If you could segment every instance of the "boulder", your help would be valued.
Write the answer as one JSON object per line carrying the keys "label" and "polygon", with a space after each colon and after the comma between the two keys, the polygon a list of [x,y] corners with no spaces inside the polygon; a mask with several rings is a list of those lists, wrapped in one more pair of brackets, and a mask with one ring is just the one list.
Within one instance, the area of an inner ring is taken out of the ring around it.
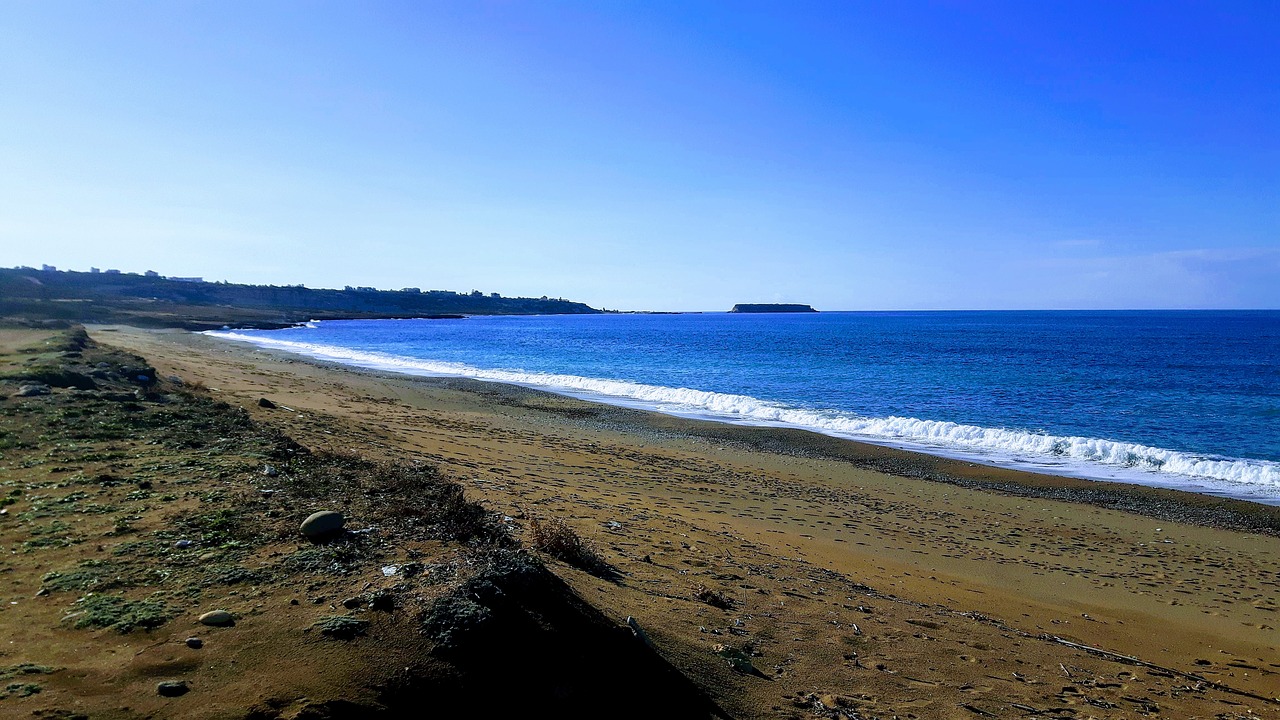
{"label": "boulder", "polygon": [[42,383],[28,383],[20,386],[15,396],[20,397],[28,397],[42,395],[47,395],[51,393],[51,389],[49,385]]}
{"label": "boulder", "polygon": [[203,614],[198,618],[201,624],[212,626],[228,626],[234,624],[234,618],[228,611],[222,610],[214,610]]}
{"label": "boulder", "polygon": [[335,511],[319,511],[308,516],[301,524],[299,529],[303,535],[312,540],[320,540],[335,536],[341,532],[345,523],[345,519],[342,513]]}

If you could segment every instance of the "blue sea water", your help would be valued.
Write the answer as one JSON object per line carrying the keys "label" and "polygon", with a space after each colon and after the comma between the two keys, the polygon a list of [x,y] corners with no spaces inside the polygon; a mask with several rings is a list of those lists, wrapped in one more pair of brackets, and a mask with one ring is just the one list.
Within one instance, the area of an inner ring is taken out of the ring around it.
{"label": "blue sea water", "polygon": [[710,314],[469,317],[461,320],[325,321],[285,330],[215,332],[211,334],[344,363],[422,375],[453,375],[526,385],[612,403],[740,423],[787,426],[1003,466],[1177,488],[1280,504],[1280,311],[1117,311],[1109,312],[833,312],[813,314]]}

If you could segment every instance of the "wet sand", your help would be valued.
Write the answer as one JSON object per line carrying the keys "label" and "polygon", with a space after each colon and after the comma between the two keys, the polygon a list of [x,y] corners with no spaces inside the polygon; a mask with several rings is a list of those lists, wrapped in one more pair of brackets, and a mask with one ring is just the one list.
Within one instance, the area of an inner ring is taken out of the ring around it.
{"label": "wet sand", "polygon": [[[562,517],[598,548],[623,579],[612,584],[565,567],[561,573],[585,598],[619,620],[632,615],[673,664],[712,687],[726,707],[745,717],[877,716],[886,717],[1023,717],[1035,711],[1049,717],[1280,717],[1280,636],[1276,614],[1280,572],[1277,509],[1168,491],[1002,470],[793,431],[731,426],[610,407],[515,387],[455,379],[417,378],[343,368],[189,333],[112,327],[90,329],[96,339],[144,355],[162,372],[200,383],[309,445],[435,463],[467,487],[469,495],[518,525],[533,517]],[[731,675],[703,670],[719,646],[747,647],[757,674]],[[1067,646],[1065,640],[1141,660],[1139,664]],[[695,599],[702,590],[727,600],[725,608]],[[261,396],[282,406],[271,411],[255,407]]]}

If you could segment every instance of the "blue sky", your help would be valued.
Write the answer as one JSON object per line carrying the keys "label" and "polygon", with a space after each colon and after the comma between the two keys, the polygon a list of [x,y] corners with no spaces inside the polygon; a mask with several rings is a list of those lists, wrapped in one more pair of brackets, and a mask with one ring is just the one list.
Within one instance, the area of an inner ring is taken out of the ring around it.
{"label": "blue sky", "polygon": [[0,28],[0,265],[97,266],[258,283],[434,288],[566,297],[618,309],[722,310],[737,302],[794,300],[826,309],[1280,307],[1280,3],[822,2],[123,3],[9,2]]}

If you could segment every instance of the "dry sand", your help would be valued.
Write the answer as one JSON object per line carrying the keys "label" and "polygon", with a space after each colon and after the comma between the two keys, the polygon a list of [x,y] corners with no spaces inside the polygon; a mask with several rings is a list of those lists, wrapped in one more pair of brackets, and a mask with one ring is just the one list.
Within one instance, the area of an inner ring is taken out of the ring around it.
{"label": "dry sand", "polygon": [[[736,428],[614,408],[519,388],[461,380],[420,378],[345,369],[190,333],[105,327],[90,330],[96,339],[146,356],[161,372],[198,382],[311,447],[353,450],[367,456],[430,460],[467,487],[469,496],[521,526],[534,517],[563,518],[595,545],[622,577],[613,584],[561,565],[557,570],[582,596],[619,621],[632,615],[669,661],[712,692],[721,705],[737,717],[1099,717],[1280,717],[1280,636],[1276,617],[1280,538],[1179,522],[1178,494],[1136,489],[1107,490],[1161,517],[878,472],[867,465],[992,484],[1088,489],[1089,483],[950,463],[797,433]],[[716,647],[745,649],[756,673],[726,673]],[[1138,659],[1139,663],[1067,646],[1077,643]],[[282,406],[272,411],[255,406],[263,396]],[[642,691],[619,679],[619,693]]]}

